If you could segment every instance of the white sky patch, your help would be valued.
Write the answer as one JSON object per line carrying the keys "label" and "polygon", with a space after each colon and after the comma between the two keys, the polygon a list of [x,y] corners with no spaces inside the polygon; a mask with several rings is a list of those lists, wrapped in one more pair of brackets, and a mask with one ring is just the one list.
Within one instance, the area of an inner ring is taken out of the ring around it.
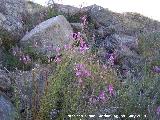
{"label": "white sky patch", "polygon": [[[80,5],[86,6],[96,4],[115,12],[121,13],[124,12],[136,12],[151,18],[156,20],[160,21],[160,0],[53,0],[57,3],[60,3],[66,5],[70,5],[78,7],[80,7]],[[46,5],[49,0],[30,0],[37,3],[38,3],[42,5]]]}

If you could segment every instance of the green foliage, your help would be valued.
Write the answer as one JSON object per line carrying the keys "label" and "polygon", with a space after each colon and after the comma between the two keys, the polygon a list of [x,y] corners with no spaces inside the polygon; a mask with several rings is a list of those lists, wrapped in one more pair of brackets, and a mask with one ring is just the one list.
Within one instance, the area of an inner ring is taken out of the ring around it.
{"label": "green foliage", "polygon": [[3,64],[7,69],[13,71],[11,70],[15,70],[15,68],[22,70],[27,70],[31,69],[31,64],[25,64],[20,61],[17,57],[12,55],[9,51],[4,51],[4,59],[2,64]]}
{"label": "green foliage", "polygon": [[58,15],[59,15],[58,10],[57,12],[54,8],[50,7],[49,7],[47,11],[46,18],[47,19],[54,17]]}
{"label": "green foliage", "polygon": [[[87,56],[77,54],[75,57],[72,52],[64,55],[61,63],[57,66],[55,74],[50,78],[48,89],[49,87],[49,89],[46,95],[42,98],[40,111],[37,119],[42,120],[40,119],[47,120],[50,118],[50,112],[54,109],[60,110],[60,111],[57,117],[57,120],[61,120],[67,117],[67,115],[74,115],[72,114],[79,115],[88,115],[96,112],[96,110],[98,111],[97,107],[90,104],[89,101],[89,97],[92,95],[98,95],[100,90],[105,89],[106,85],[106,83],[110,83],[114,82],[115,78],[114,74],[110,71],[102,71],[101,67],[97,61],[88,61],[86,60]],[[74,69],[75,63],[80,63],[85,65],[89,70],[90,70],[93,75],[91,77],[85,78],[83,79],[84,83],[85,84],[79,86],[79,84],[77,78],[76,78]],[[77,119],[78,120],[80,118],[78,117],[74,117],[75,120]]]}
{"label": "green foliage", "polygon": [[[159,66],[160,64],[160,56],[159,58],[160,54],[160,33],[158,32],[153,32],[155,33],[151,33],[147,35],[148,34],[141,35],[139,38],[139,50],[140,54],[144,57],[145,61],[146,70],[151,72],[151,71],[154,65],[155,66]],[[152,72],[151,74],[153,74]]]}
{"label": "green foliage", "polygon": [[29,55],[32,59],[32,62],[38,62],[42,64],[48,64],[48,57],[47,59],[46,55],[41,54],[37,53],[36,49],[32,46],[34,45],[29,45],[23,49],[24,54],[25,54]]}
{"label": "green foliage", "polygon": [[159,52],[160,48],[160,33],[150,33],[149,35],[145,34],[146,35],[141,35],[139,39],[139,47],[140,53],[143,53],[141,54],[145,56],[143,57],[149,57],[153,56],[158,55],[160,54]]}
{"label": "green foliage", "polygon": [[14,35],[10,35],[12,34],[10,33],[5,30],[0,30],[0,41],[2,42],[2,46],[6,49],[5,50],[9,51],[10,48],[14,45],[15,45],[16,41],[15,43],[16,39],[12,36]]}
{"label": "green foliage", "polygon": [[80,19],[81,15],[80,14],[76,14],[74,15],[66,14],[68,15],[64,15],[69,22],[71,23],[75,23],[80,22]]}
{"label": "green foliage", "polygon": [[19,107],[20,109],[20,101],[18,93],[18,89],[17,91],[18,87],[17,89],[16,85],[12,85],[12,90],[13,88],[14,95],[11,99],[11,102],[12,100],[16,110],[15,114],[16,112],[15,118],[16,120],[20,120]]}
{"label": "green foliage", "polygon": [[[132,79],[129,79],[124,82],[120,82],[117,78],[114,69],[109,68],[105,68],[97,61],[95,57],[88,53],[81,55],[77,53],[72,52],[70,53],[65,53],[60,64],[57,66],[55,74],[51,76],[49,82],[48,91],[43,97],[41,101],[41,106],[38,115],[37,120],[46,120],[50,119],[50,115],[51,111],[55,109],[61,111],[57,115],[55,119],[60,120],[68,117],[66,115],[86,115],[93,114],[98,115],[102,114],[121,115],[126,115],[125,120],[131,115],[140,115],[142,120],[147,119],[157,119],[155,111],[157,106],[160,104],[159,97],[160,96],[159,85],[160,77],[156,75],[151,77],[147,76],[143,77],[143,79],[139,81],[136,81]],[[77,78],[75,74],[74,67],[75,63],[80,63],[85,65],[87,69],[91,71],[91,77],[83,78],[83,85],[79,86]],[[98,96],[101,90],[104,90],[107,98],[107,102],[99,102],[95,104],[91,104],[88,99],[92,96]],[[114,87],[115,95],[110,96],[107,85],[112,84]],[[82,118],[80,117],[73,117],[74,120]],[[108,112],[102,110],[107,108]],[[85,117],[82,119],[86,120],[89,118]],[[145,74],[149,74],[147,70]]]}

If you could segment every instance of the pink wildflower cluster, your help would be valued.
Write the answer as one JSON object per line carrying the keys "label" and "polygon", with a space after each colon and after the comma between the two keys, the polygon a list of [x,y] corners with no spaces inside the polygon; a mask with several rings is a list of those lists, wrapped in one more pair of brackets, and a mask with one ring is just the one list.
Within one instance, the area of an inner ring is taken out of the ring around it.
{"label": "pink wildflower cluster", "polygon": [[82,44],[80,40],[80,50],[79,48],[80,52],[84,52],[89,49],[89,48],[85,42],[84,44],[82,40]]}
{"label": "pink wildflower cluster", "polygon": [[108,60],[109,64],[112,66],[114,65],[114,57],[113,53],[111,54],[110,55],[110,56]]}
{"label": "pink wildflower cluster", "polygon": [[92,96],[89,98],[89,102],[92,104],[96,104],[96,103],[100,102],[104,103],[105,101],[106,103],[107,97],[105,93],[106,92],[102,90],[102,92],[101,90],[98,96]]}
{"label": "pink wildflower cluster", "polygon": [[89,49],[88,45],[87,44],[82,37],[81,33],[79,31],[78,33],[74,33],[73,32],[72,37],[75,41],[79,42],[79,48],[80,46],[79,50],[80,52],[84,52]]}
{"label": "pink wildflower cluster", "polygon": [[160,106],[158,106],[156,110],[157,115],[159,116],[160,114]]}
{"label": "pink wildflower cluster", "polygon": [[158,73],[160,73],[160,66],[154,66],[153,68],[153,72]]}
{"label": "pink wildflower cluster", "polygon": [[92,76],[91,75],[91,72],[88,70],[86,68],[84,64],[77,64],[76,63],[75,67],[74,71],[75,69],[75,74],[78,79],[78,84],[79,82],[80,86],[83,86],[83,80],[81,79],[88,77]]}
{"label": "pink wildflower cluster", "polygon": [[91,96],[89,99],[89,103],[94,104],[96,104],[98,101],[99,100],[97,96]]}
{"label": "pink wildflower cluster", "polygon": [[83,31],[85,27],[86,29],[87,21],[87,15],[85,15],[81,17],[81,22],[83,26]]}
{"label": "pink wildflower cluster", "polygon": [[99,100],[103,102],[106,101],[106,97],[107,98],[105,94],[105,91],[100,91],[99,96],[98,95]]}
{"label": "pink wildflower cluster", "polygon": [[[98,95],[99,96],[92,96],[89,98],[89,102],[93,104],[97,103],[98,102],[106,102],[108,98],[104,90],[101,90]],[[115,94],[115,92],[112,84],[109,84],[107,88],[108,91],[110,96],[116,95]]]}
{"label": "pink wildflower cluster", "polygon": [[70,45],[64,45],[64,50],[68,50],[72,49],[72,46]]}
{"label": "pink wildflower cluster", "polygon": [[13,50],[12,51],[13,55],[17,57],[18,59],[19,57],[19,60],[25,64],[27,64],[31,63],[31,57],[30,59],[29,55],[24,54],[20,48],[16,47],[11,49]]}
{"label": "pink wildflower cluster", "polygon": [[31,57],[30,59],[29,55],[23,55],[18,59],[21,59],[19,60],[25,64],[27,64],[31,63]]}
{"label": "pink wildflower cluster", "polygon": [[61,58],[60,55],[61,57],[60,50],[61,50],[58,46],[56,49],[56,54],[57,52],[56,56],[54,60],[56,63],[60,63],[61,62]]}
{"label": "pink wildflower cluster", "polygon": [[109,84],[108,87],[109,94],[112,96],[115,95],[114,88],[112,84]]}
{"label": "pink wildflower cluster", "polygon": [[91,72],[88,70],[86,68],[84,64],[76,64],[75,68],[75,72],[76,76],[81,78],[86,77],[87,77],[91,76]]}
{"label": "pink wildflower cluster", "polygon": [[108,64],[112,66],[114,65],[115,61],[115,53],[107,53],[106,56],[105,56],[108,61]]}

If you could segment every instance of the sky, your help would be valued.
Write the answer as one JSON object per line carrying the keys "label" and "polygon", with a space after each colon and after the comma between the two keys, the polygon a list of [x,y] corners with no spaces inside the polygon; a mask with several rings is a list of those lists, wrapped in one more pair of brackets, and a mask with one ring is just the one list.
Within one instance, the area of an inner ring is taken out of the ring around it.
{"label": "sky", "polygon": [[[88,6],[94,4],[96,4],[115,12],[121,13],[126,12],[136,12],[148,17],[149,17],[156,20],[160,21],[160,0],[53,0],[57,3],[59,3],[67,5],[72,5],[78,7],[80,7],[80,5],[84,6]],[[30,0],[37,3],[38,3],[42,5],[46,5],[49,0]]]}

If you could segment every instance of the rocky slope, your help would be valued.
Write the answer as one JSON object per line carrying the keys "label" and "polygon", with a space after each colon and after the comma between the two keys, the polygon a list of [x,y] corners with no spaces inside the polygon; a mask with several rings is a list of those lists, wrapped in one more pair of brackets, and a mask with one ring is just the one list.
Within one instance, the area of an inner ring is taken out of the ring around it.
{"label": "rocky slope", "polygon": [[[35,79],[38,83],[43,94],[45,84],[44,82],[53,71],[48,65],[48,59],[52,62],[55,57],[55,53],[58,51],[57,46],[63,49],[68,44],[72,44],[71,39],[72,33],[77,32],[82,32],[84,38],[90,47],[98,51],[96,54],[101,62],[108,65],[108,55],[113,54],[115,59],[114,66],[117,70],[117,74],[122,81],[128,78],[137,80],[142,78],[143,76],[144,57],[139,48],[142,35],[151,35],[154,33],[160,34],[160,22],[148,18],[136,13],[128,13],[120,14],[109,11],[109,10],[96,5],[89,6],[81,9],[70,6],[56,4],[47,8],[36,4],[22,0],[1,0],[0,3],[0,119],[5,120],[12,120],[16,119],[16,112],[21,113],[25,110],[27,105],[31,108],[31,101],[30,97],[34,97],[30,90],[33,86],[33,81],[31,76],[35,75]],[[15,109],[15,104],[13,105],[17,96],[14,88],[16,85],[18,93],[20,97],[20,106],[17,112]],[[150,61],[160,59],[154,57],[160,55],[159,51],[160,49],[158,41],[157,43],[157,48],[155,51],[156,54],[150,56]],[[83,28],[80,18],[86,14],[87,28]],[[29,84],[29,88],[25,88],[25,84]],[[31,69],[38,70],[34,73]],[[26,117],[24,113],[23,117]]]}

